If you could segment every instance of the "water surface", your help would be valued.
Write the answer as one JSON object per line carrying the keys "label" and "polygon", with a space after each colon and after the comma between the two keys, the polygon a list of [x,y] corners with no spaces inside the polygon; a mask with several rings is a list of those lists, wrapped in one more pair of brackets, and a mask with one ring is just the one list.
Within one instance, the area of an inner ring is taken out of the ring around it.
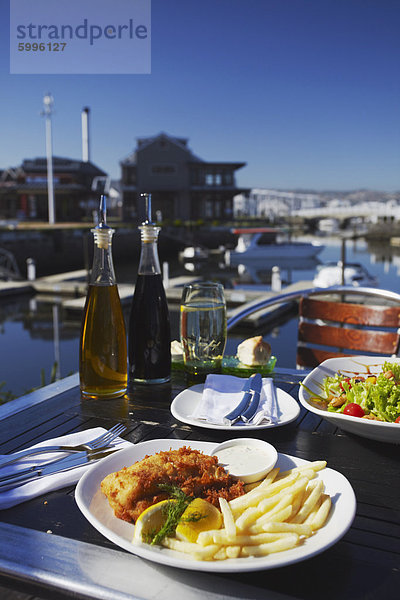
{"label": "water surface", "polygon": [[[59,304],[37,297],[21,296],[17,298],[0,299],[0,382],[4,382],[0,396],[8,391],[17,397],[34,387],[40,386],[42,382],[49,383],[55,363],[57,363],[57,377],[64,377],[78,370],[80,314],[66,315]],[[388,254],[388,249],[379,245],[372,253],[363,240],[346,243],[346,261],[361,262],[379,281],[379,287],[400,292],[399,261],[396,255]],[[282,367],[295,367],[297,331],[297,318],[291,318],[283,323],[275,323],[262,331],[264,338],[271,344],[273,353],[278,357],[278,365]],[[242,269],[219,269],[216,262],[199,268],[198,275],[204,278],[219,276],[226,287],[263,287],[269,290],[271,273],[269,266],[258,269],[257,281],[252,283],[249,273]],[[312,282],[316,265],[304,261],[300,264],[295,261],[292,269],[286,266],[281,269],[283,285],[298,281]],[[341,244],[339,240],[321,240],[326,246],[318,257],[319,262],[338,261],[341,256]],[[116,266],[118,282],[133,283],[136,275],[137,265],[123,264]],[[253,330],[245,331],[241,330],[230,335],[225,354],[235,354],[237,344],[245,338],[257,334]],[[170,264],[170,276],[193,274],[176,260]],[[178,339],[178,313],[174,310],[171,314],[172,337]]]}

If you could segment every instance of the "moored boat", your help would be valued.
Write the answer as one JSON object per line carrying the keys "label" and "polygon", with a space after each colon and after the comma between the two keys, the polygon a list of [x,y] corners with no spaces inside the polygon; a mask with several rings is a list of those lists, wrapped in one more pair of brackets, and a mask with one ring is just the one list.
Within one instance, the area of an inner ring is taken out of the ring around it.
{"label": "moored boat", "polygon": [[313,280],[313,286],[325,288],[336,285],[352,285],[355,287],[375,287],[379,284],[377,278],[369,273],[365,267],[359,263],[345,263],[344,270],[341,261],[337,262],[327,263],[318,266],[316,270],[316,274]]}
{"label": "moored boat", "polygon": [[282,258],[309,258],[314,257],[322,250],[324,246],[316,242],[305,242],[280,239],[282,233],[279,229],[263,227],[265,228],[241,228],[233,229],[232,232],[239,236],[235,250],[228,251],[227,258],[231,263],[237,263],[243,261],[244,258],[254,260],[259,259],[264,260],[271,257]]}
{"label": "moored boat", "polygon": [[201,260],[206,260],[209,255],[209,250],[198,246],[190,246],[184,248],[179,254],[180,259],[185,261],[186,260],[194,260],[192,259]]}

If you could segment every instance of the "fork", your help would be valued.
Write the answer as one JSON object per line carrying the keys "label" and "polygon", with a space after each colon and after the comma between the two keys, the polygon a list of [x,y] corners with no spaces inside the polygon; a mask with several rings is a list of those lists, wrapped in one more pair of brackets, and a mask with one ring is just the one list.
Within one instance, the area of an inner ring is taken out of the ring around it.
{"label": "fork", "polygon": [[11,473],[0,478],[0,493],[37,479],[58,473],[71,470],[97,461],[119,451],[117,447],[112,449],[85,451],[71,454],[44,464],[33,466]]}
{"label": "fork", "polygon": [[117,424],[101,435],[88,442],[72,446],[68,445],[50,446],[43,446],[35,448],[31,448],[17,452],[11,455],[6,456],[0,459],[0,468],[15,462],[24,457],[43,453],[59,451],[66,452],[77,452],[103,449],[109,446],[113,442],[115,438],[122,434],[126,428],[124,424]]}

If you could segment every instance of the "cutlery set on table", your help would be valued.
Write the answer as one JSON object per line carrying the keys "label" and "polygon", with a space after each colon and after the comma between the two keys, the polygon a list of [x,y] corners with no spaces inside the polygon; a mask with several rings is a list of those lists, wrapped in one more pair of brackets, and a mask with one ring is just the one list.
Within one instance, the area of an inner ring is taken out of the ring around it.
{"label": "cutlery set on table", "polygon": [[227,424],[233,424],[240,420],[246,423],[250,422],[255,416],[259,406],[262,383],[262,378],[260,374],[256,373],[248,378],[243,388],[243,398],[235,408],[224,417],[224,421]]}
{"label": "cutlery set on table", "polygon": [[[0,457],[0,494],[18,487],[24,484],[43,479],[50,475],[71,471],[97,461],[117,451],[122,448],[122,440],[118,437],[127,429],[123,424],[117,424],[109,430],[105,431],[91,439],[87,439],[89,431],[76,433],[66,437],[72,444],[65,443],[53,444],[48,441],[24,450]],[[90,433],[99,433],[98,429]],[[77,443],[73,444],[74,438]],[[85,442],[81,440],[86,437]],[[35,457],[33,461],[30,457]]]}

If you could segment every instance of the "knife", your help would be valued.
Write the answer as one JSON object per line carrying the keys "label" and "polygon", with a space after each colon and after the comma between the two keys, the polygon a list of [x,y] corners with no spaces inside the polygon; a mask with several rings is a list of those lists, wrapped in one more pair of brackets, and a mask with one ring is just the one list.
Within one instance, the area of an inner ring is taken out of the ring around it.
{"label": "knife", "polygon": [[244,392],[242,399],[236,407],[236,408],[226,415],[223,418],[224,423],[228,425],[232,425],[240,419],[242,414],[248,406],[252,397],[253,393],[252,389],[254,380],[258,374],[252,374],[246,381],[241,391]]}
{"label": "knife", "polygon": [[0,492],[7,490],[40,478],[49,475],[73,469],[88,464],[89,462],[96,461],[109,455],[119,450],[121,448],[98,452],[91,452],[83,451],[67,457],[59,458],[42,466],[34,466],[0,478]]}
{"label": "knife", "polygon": [[244,422],[247,423],[253,418],[257,411],[259,406],[261,389],[262,389],[262,377],[260,373],[255,374],[252,386],[253,395],[248,406],[242,414],[241,417]]}

